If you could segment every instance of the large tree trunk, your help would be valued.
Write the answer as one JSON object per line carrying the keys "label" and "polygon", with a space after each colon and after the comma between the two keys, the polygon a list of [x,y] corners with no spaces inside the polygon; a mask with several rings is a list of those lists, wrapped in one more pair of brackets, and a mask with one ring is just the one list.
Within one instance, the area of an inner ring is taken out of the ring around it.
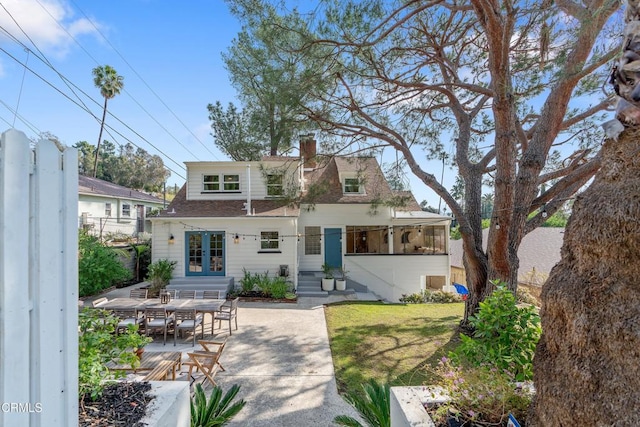
{"label": "large tree trunk", "polygon": [[576,201],[565,234],[561,261],[554,268],[542,291],[542,305],[541,316],[543,333],[534,357],[534,380],[537,393],[530,414],[529,426],[602,426],[609,425],[640,426],[640,304],[640,155],[640,127],[634,126],[621,133],[619,141],[607,140],[604,144],[602,166],[592,184]]}

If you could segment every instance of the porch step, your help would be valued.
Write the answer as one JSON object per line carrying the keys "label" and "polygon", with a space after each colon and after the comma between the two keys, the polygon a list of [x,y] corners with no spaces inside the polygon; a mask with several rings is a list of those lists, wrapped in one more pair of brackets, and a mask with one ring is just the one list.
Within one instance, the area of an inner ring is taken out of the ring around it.
{"label": "porch step", "polygon": [[298,284],[296,292],[299,297],[328,297],[328,292],[322,290],[320,277],[315,277],[315,272],[301,272],[298,278]]}
{"label": "porch step", "polygon": [[232,291],[234,287],[234,277],[218,276],[195,276],[193,277],[185,277],[172,279],[166,289],[174,290],[194,290],[198,291],[207,290],[215,290],[222,291],[226,293]]}

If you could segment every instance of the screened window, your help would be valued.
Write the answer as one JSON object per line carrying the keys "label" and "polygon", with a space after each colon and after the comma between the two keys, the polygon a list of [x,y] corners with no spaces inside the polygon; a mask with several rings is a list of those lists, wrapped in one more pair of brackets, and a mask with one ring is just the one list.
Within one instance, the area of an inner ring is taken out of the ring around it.
{"label": "screened window", "polygon": [[446,226],[395,226],[393,230],[394,253],[399,254],[442,254],[446,253]]}
{"label": "screened window", "polygon": [[268,251],[275,250],[279,250],[279,233],[276,231],[262,231],[260,241],[260,249]]}
{"label": "screened window", "polygon": [[283,175],[267,175],[267,196],[281,196],[284,194],[283,187]]}
{"label": "screened window", "polygon": [[356,178],[345,178],[344,183],[344,193],[361,193],[361,186],[359,180]]}
{"label": "screened window", "polygon": [[240,191],[240,175],[225,175],[224,178],[224,191]]}
{"label": "screened window", "polygon": [[385,226],[346,226],[346,254],[367,253],[378,253],[385,254],[389,253],[388,234],[388,228]]}
{"label": "screened window", "polygon": [[305,228],[305,255],[321,255],[321,230],[319,226],[309,226]]}
{"label": "screened window", "polygon": [[220,183],[219,178],[221,178],[217,175],[204,175],[203,180],[203,191],[220,191]]}
{"label": "screened window", "polygon": [[129,204],[123,204],[122,207],[122,216],[125,217],[130,217],[131,215],[131,205]]}
{"label": "screened window", "polygon": [[112,208],[111,203],[105,203],[105,216],[110,217],[112,213]]}

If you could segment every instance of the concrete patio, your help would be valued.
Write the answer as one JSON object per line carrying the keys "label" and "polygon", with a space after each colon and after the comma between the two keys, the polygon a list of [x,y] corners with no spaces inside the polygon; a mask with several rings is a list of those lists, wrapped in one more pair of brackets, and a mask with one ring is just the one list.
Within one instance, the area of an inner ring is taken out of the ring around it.
{"label": "concrete patio", "polygon": [[[354,294],[323,297],[302,297],[295,303],[273,303],[241,302],[238,311],[238,330],[229,337],[228,324],[223,322],[221,329],[216,327],[214,336],[210,335],[210,316],[205,316],[205,339],[229,339],[220,360],[226,371],[218,373],[215,378],[224,391],[235,383],[241,387],[238,397],[247,400],[246,406],[229,425],[234,426],[332,426],[334,417],[338,415],[350,415],[358,418],[357,412],[338,394],[325,320],[323,304],[348,299],[373,300],[377,299],[373,294]],[[185,334],[174,348],[172,336],[164,346],[160,336],[146,347],[146,351],[183,351],[183,360],[187,360],[186,352],[193,350],[191,334]],[[126,296],[131,288],[113,290],[104,295],[109,299]],[[186,368],[177,379],[182,382],[187,380]]]}

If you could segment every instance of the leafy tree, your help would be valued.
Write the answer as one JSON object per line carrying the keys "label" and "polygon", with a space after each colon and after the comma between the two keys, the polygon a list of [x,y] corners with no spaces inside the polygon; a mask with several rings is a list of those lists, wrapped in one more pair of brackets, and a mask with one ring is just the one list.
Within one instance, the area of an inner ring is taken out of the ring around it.
{"label": "leafy tree", "polygon": [[231,47],[222,55],[233,86],[237,91],[243,107],[240,111],[230,104],[226,112],[218,102],[208,106],[217,146],[235,160],[254,160],[259,146],[260,155],[267,153],[272,156],[286,153],[291,150],[294,138],[309,129],[309,123],[302,113],[302,106],[312,87],[320,85],[324,79],[313,69],[318,65],[308,61],[302,52],[295,52],[291,47],[299,44],[300,35],[293,32],[280,31],[276,29],[301,25],[301,16],[295,11],[285,16],[278,15],[275,7],[268,4],[259,4],[252,0],[234,1],[227,0],[230,10],[243,24],[243,29],[232,42]]}
{"label": "leafy tree", "polygon": [[94,85],[99,89],[101,94],[104,98],[104,103],[103,112],[95,157],[93,172],[93,177],[97,176],[98,159],[100,154],[100,145],[106,117],[107,107],[108,100],[114,97],[120,93],[124,85],[123,81],[124,77],[118,75],[115,69],[108,65],[95,67],[92,71],[94,78]]}
{"label": "leafy tree", "polygon": [[[159,156],[150,154],[145,150],[140,148],[134,149],[134,145],[128,144],[121,146],[117,155],[115,145],[107,140],[102,143],[102,155],[98,167],[97,178],[130,188],[152,192],[158,192],[162,190],[165,181],[169,178],[170,172],[165,168],[162,160]],[[80,141],[73,146],[78,149],[79,159],[78,172],[82,175],[90,175],[92,171],[91,167],[95,151],[92,145],[85,141]]]}
{"label": "leafy tree", "polygon": [[[464,262],[470,293],[464,320],[477,311],[479,302],[493,291],[490,279],[504,280],[512,291],[517,288],[518,248],[524,236],[545,221],[538,209],[544,205],[548,214],[553,214],[593,176],[600,166],[600,129],[597,125],[612,99],[602,95],[601,84],[608,72],[606,64],[616,53],[615,39],[607,36],[614,25],[618,3],[612,0],[595,0],[586,7],[568,0],[558,2],[505,0],[498,4],[471,0],[467,3],[406,1],[386,2],[381,0],[349,1],[329,0],[310,13],[307,25],[288,26],[290,33],[307,36],[295,52],[305,51],[318,65],[317,73],[332,77],[332,83],[310,88],[305,113],[327,133],[336,137],[335,152],[348,151],[349,147],[390,146],[402,154],[410,170],[445,201],[460,226],[464,250]],[[459,202],[434,176],[420,165],[420,158],[440,159],[441,153],[454,151],[454,164],[464,183],[464,203]],[[494,185],[494,215],[485,252],[482,243],[482,187],[489,179]],[[283,34],[285,18],[271,28]],[[258,6],[252,15],[259,21]],[[540,194],[539,187],[546,183],[546,190]]]}

